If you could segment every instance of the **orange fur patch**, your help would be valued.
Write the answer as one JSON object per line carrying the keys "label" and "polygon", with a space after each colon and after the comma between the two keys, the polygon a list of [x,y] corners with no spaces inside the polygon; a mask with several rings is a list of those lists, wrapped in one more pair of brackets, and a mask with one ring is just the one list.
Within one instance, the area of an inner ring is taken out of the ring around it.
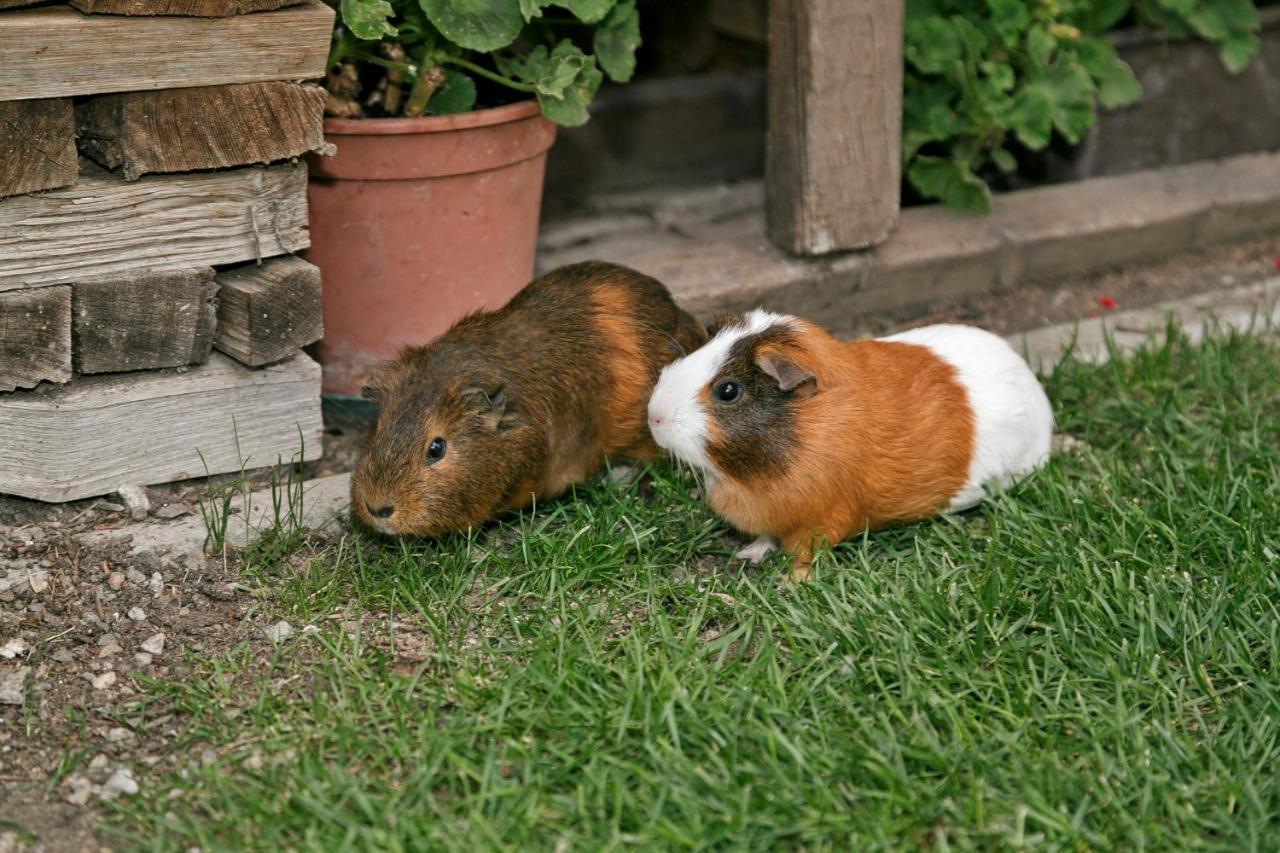
{"label": "orange fur patch", "polygon": [[967,396],[952,367],[923,346],[867,340],[844,344],[806,323],[801,347],[779,352],[816,376],[818,392],[795,403],[796,455],[784,477],[747,484],[722,477],[709,496],[712,508],[746,533],[775,535],[796,558],[793,574],[804,576],[816,541],[835,543],[866,530],[892,523],[918,520],[940,513],[966,482],[973,450],[974,420]]}

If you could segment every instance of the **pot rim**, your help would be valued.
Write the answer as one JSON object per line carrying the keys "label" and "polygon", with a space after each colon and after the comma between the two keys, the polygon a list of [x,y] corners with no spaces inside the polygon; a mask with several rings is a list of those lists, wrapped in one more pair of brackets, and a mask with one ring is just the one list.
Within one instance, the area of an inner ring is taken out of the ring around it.
{"label": "pot rim", "polygon": [[506,105],[450,115],[403,118],[341,118],[325,117],[324,130],[326,134],[373,136],[444,132],[489,126],[520,121],[540,115],[540,107],[536,100],[530,99]]}

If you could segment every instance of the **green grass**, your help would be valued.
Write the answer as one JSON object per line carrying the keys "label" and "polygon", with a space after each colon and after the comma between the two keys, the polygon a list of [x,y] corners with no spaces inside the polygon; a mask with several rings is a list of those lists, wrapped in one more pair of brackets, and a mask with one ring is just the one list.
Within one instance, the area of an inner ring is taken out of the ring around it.
{"label": "green grass", "polygon": [[469,540],[387,545],[351,537],[300,565],[261,558],[247,568],[284,619],[322,629],[264,660],[261,641],[200,665],[200,678],[148,685],[150,697],[183,713],[191,742],[218,747],[220,760],[208,768],[193,757],[181,775],[148,786],[115,819],[144,847],[221,849],[384,849],[815,848],[1276,850],[1280,845],[1280,439],[1280,352],[1257,338],[1221,336],[1194,347],[1181,339],[1100,368],[1068,362],[1045,379],[1062,429],[1087,443],[1011,493],[971,513],[871,535],[820,558],[813,583],[781,587],[782,561],[744,572],[726,559],[735,543],[674,470],[656,469],[650,486],[601,483]]}

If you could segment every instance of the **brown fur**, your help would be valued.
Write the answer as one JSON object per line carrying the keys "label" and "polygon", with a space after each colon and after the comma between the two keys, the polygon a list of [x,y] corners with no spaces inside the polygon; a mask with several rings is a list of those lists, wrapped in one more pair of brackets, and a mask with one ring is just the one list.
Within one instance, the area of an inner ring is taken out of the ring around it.
{"label": "brown fur", "polygon": [[[778,383],[758,367],[762,357],[782,357],[812,375],[814,381],[774,401],[752,399],[750,389],[733,410],[718,410],[711,400],[704,403],[720,425],[708,439],[708,453],[718,466],[735,452],[726,446],[724,420],[741,421],[737,410],[763,409],[758,418],[774,417],[770,441],[763,448],[765,464],[727,466],[708,494],[712,508],[745,533],[777,536],[794,558],[793,578],[805,578],[814,548],[823,543],[833,544],[861,532],[895,522],[909,522],[938,514],[966,482],[974,441],[973,412],[951,366],[920,345],[879,341],[837,342],[822,330],[805,323],[798,333],[772,330],[738,343],[745,348],[712,384],[728,376],[766,393]],[[787,463],[781,472],[769,460],[771,454],[785,454]]]}
{"label": "brown fur", "polygon": [[[607,457],[649,458],[656,452],[644,415],[648,398],[661,367],[706,341],[700,324],[676,307],[662,283],[624,267],[596,261],[561,267],[533,281],[502,309],[467,316],[430,345],[406,350],[399,359],[376,370],[369,388],[380,404],[378,423],[352,478],[352,507],[360,521],[387,533],[437,536],[479,525],[504,510],[522,507],[534,499],[550,499],[591,476]],[[424,456],[434,436],[447,440],[445,456],[430,465]],[[393,507],[390,517],[374,518],[372,509]]]}

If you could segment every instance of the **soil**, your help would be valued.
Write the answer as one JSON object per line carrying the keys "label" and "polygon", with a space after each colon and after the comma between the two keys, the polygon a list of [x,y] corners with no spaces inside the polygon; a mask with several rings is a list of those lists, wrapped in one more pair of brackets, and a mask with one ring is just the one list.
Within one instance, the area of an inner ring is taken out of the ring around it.
{"label": "soil", "polygon": [[[154,784],[160,773],[191,755],[192,745],[184,740],[184,719],[165,702],[145,702],[135,676],[179,680],[189,671],[188,654],[210,658],[246,640],[267,665],[273,646],[264,631],[271,621],[239,584],[236,563],[197,558],[175,561],[147,552],[130,556],[124,545],[85,549],[76,543],[78,533],[122,526],[132,519],[121,498],[114,496],[54,506],[0,496],[0,699],[22,669],[19,704],[0,704],[0,850],[108,850],[115,841],[94,828],[113,793],[107,781],[121,768],[131,769],[136,785]],[[1273,275],[1279,240],[1268,240],[1172,259],[1162,264],[1045,287],[959,300],[924,314],[880,318],[881,329],[941,321],[968,322],[1006,333],[1103,313],[1100,299],[1119,310],[1141,307],[1212,289],[1241,285]],[[369,426],[368,417],[359,407],[338,403],[327,406],[324,457],[305,466],[308,477],[349,470]],[[152,515],[196,512],[208,484],[202,479],[148,488]],[[266,486],[266,473],[257,471],[256,485]]]}

